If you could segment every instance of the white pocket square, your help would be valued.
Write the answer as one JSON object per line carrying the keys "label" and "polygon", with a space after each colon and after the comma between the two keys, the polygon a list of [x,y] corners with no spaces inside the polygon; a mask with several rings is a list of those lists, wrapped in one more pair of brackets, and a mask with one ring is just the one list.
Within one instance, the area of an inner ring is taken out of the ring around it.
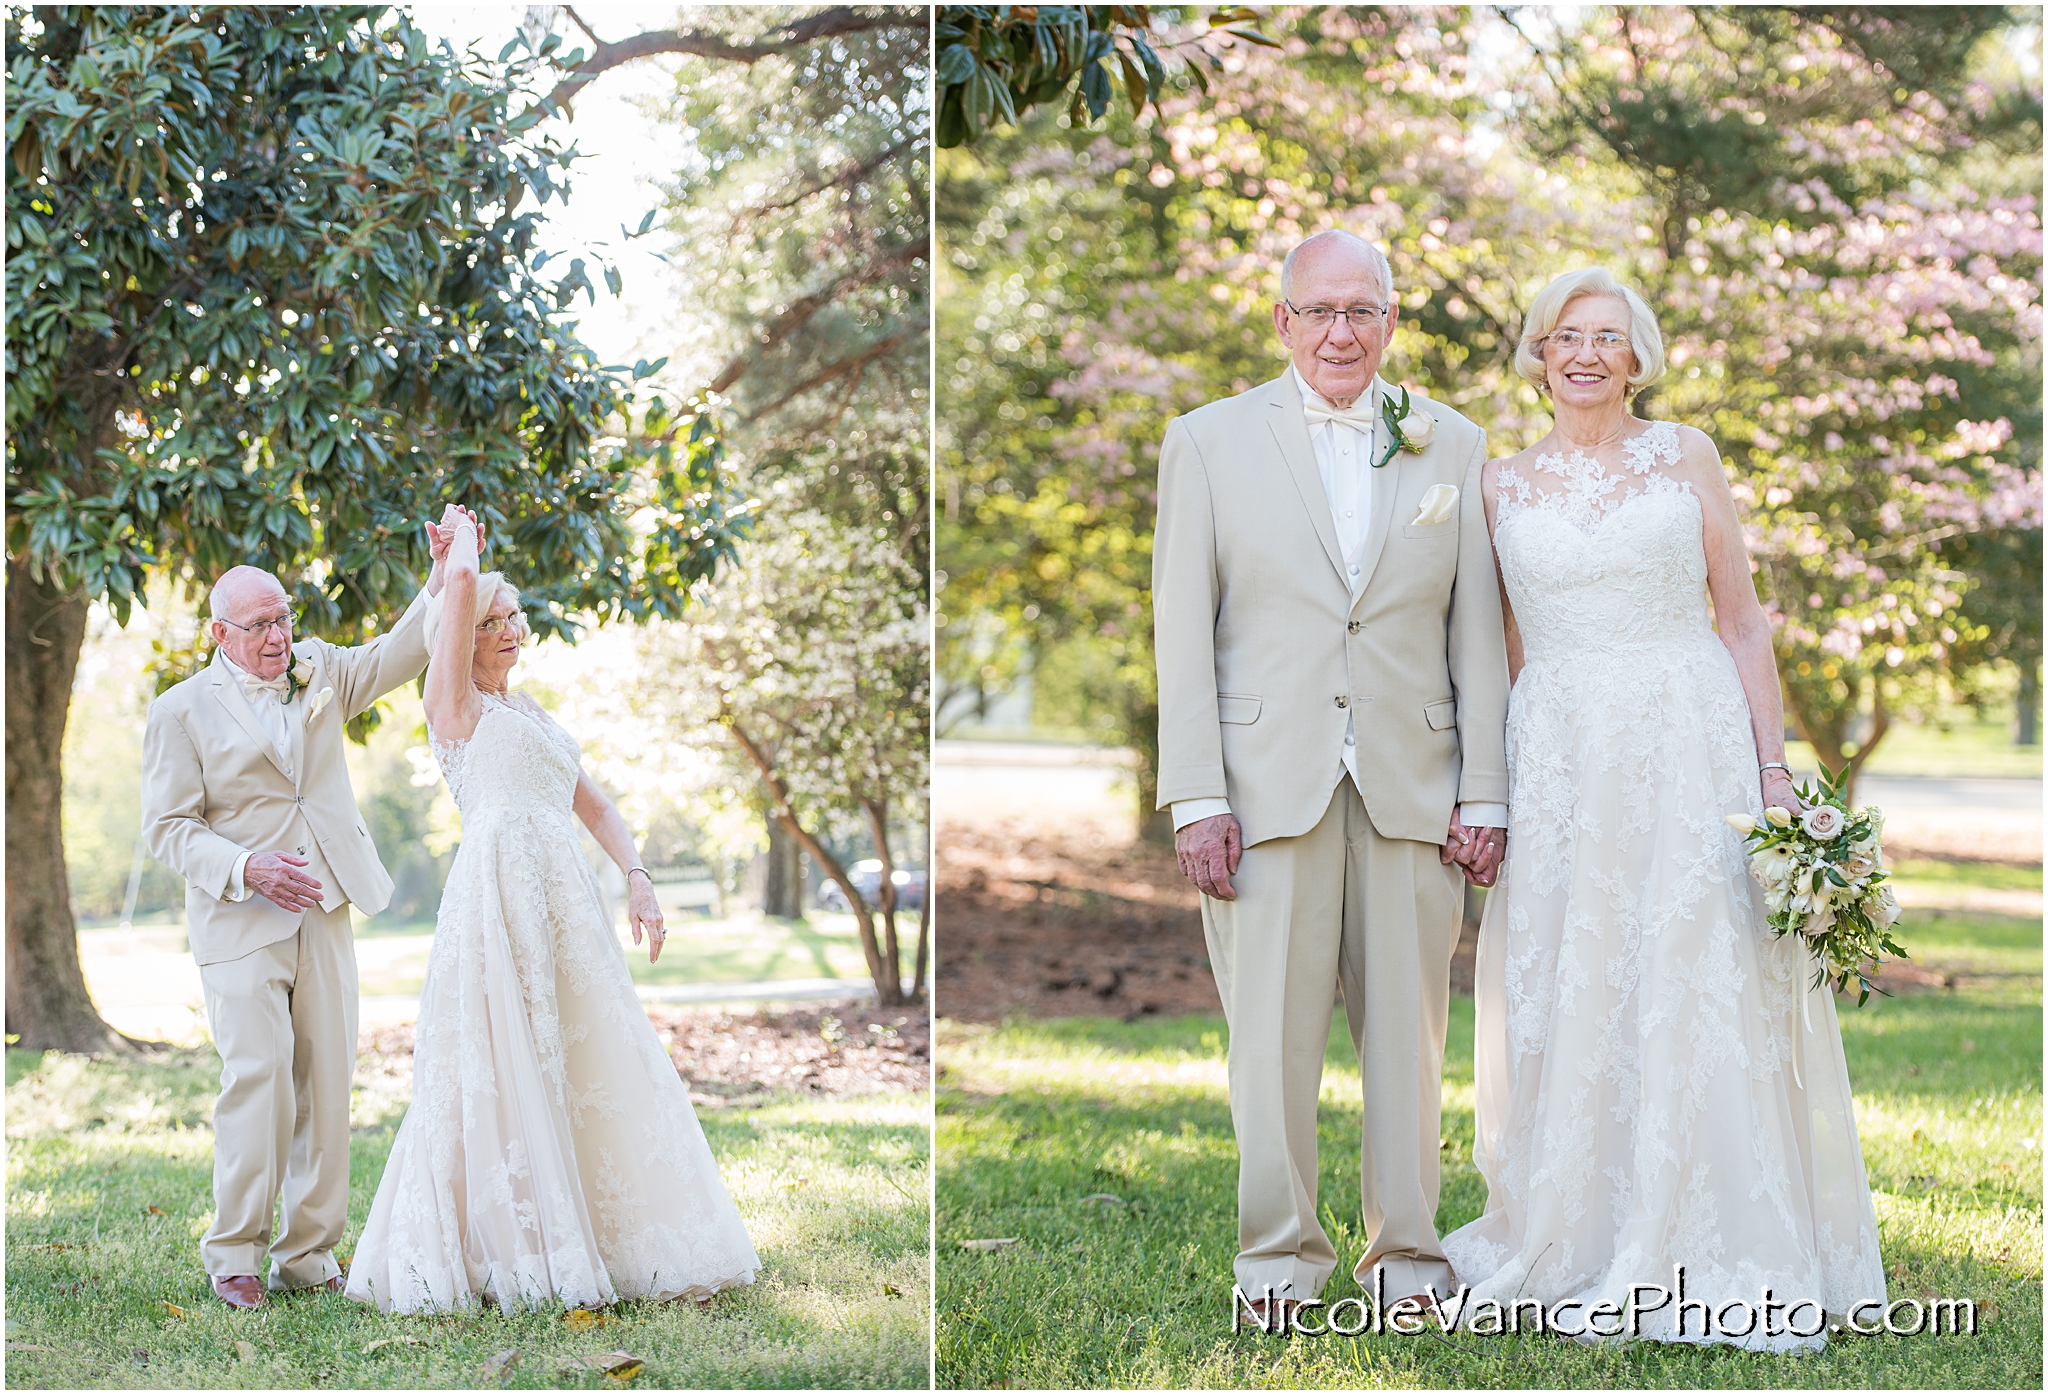
{"label": "white pocket square", "polygon": [[1459,494],[1457,487],[1444,483],[1433,484],[1422,498],[1418,512],[1410,526],[1439,523],[1449,520],[1456,510]]}
{"label": "white pocket square", "polygon": [[306,711],[306,722],[310,724],[326,708],[333,698],[333,689],[329,686],[323,688],[313,696]]}

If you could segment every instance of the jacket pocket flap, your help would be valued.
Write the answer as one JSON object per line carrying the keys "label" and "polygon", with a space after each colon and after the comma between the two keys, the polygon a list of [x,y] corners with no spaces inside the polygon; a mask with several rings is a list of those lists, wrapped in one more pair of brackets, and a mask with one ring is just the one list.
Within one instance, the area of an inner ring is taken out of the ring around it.
{"label": "jacket pocket flap", "polygon": [[1220,723],[1251,724],[1259,718],[1263,700],[1258,696],[1226,694],[1218,693],[1218,713]]}
{"label": "jacket pocket flap", "polygon": [[1425,719],[1432,730],[1448,730],[1456,724],[1456,707],[1454,699],[1447,699],[1424,706]]}

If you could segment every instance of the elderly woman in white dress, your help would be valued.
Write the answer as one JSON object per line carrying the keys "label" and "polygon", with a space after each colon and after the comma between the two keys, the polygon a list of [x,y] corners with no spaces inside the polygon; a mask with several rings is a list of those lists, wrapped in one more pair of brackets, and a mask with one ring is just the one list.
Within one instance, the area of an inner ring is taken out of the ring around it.
{"label": "elderly woman in white dress", "polygon": [[1509,852],[1482,926],[1477,985],[1478,1164],[1490,1188],[1485,1213],[1444,1241],[1473,1312],[1489,1301],[1566,1305],[1556,1329],[1592,1340],[1635,1337],[1784,1349],[1822,1345],[1829,1320],[1886,1295],[1835,1009],[1800,938],[1773,932],[1728,814],[1798,804],[1784,759],[1781,702],[1767,620],[1756,598],[1738,512],[1714,443],[1699,430],[1631,415],[1628,400],[1663,372],[1662,336],[1647,304],[1606,270],[1561,276],[1530,307],[1517,368],[1549,396],[1556,424],[1533,448],[1486,466],[1481,486],[1502,580],[1511,684],[1507,737],[1510,790]]}

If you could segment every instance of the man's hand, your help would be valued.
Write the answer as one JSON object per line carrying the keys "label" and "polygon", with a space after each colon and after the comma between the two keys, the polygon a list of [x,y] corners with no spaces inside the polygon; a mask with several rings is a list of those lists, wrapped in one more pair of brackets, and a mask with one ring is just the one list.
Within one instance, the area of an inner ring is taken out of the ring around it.
{"label": "man's hand", "polygon": [[1463,823],[1461,810],[1454,810],[1446,841],[1440,852],[1440,861],[1445,864],[1457,863],[1470,884],[1490,888],[1495,882],[1506,845],[1505,830],[1496,828],[1469,828]]}
{"label": "man's hand", "polygon": [[1205,895],[1230,902],[1237,896],[1229,878],[1238,870],[1242,850],[1241,826],[1234,815],[1226,813],[1199,820],[1178,830],[1176,834],[1176,851],[1180,869]]}
{"label": "man's hand", "polygon": [[323,884],[298,870],[308,865],[307,859],[280,852],[265,852],[252,855],[243,868],[245,885],[287,911],[300,912],[318,904],[323,890]]}

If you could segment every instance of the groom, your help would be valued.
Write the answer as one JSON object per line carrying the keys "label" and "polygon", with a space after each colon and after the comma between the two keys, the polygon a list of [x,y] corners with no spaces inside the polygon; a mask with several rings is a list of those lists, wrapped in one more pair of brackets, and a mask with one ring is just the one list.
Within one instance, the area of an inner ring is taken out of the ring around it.
{"label": "groom", "polygon": [[1369,1293],[1392,1304],[1448,1292],[1454,1278],[1433,1226],[1439,1187],[1440,1073],[1463,876],[1490,886],[1505,848],[1507,679],[1498,581],[1480,499],[1485,434],[1454,411],[1425,400],[1396,428],[1382,413],[1389,389],[1375,376],[1399,315],[1387,260],[1348,232],[1324,232],[1287,256],[1273,322],[1293,364],[1280,378],[1172,421],[1162,443],[1152,581],[1160,716],[1159,806],[1171,808],[1181,869],[1201,889],[1205,936],[1229,1028],[1228,1088],[1240,1154],[1238,1287],[1262,1323],[1277,1323],[1321,1290],[1338,1258],[1317,1217],[1316,1114],[1333,994],[1340,985],[1363,1080],[1362,1197],[1367,1246],[1353,1273]]}
{"label": "groom", "polygon": [[[426,667],[425,597],[439,592],[446,538],[430,528],[432,569],[426,586],[394,627],[354,649],[293,637],[294,609],[276,577],[252,566],[232,567],[212,588],[209,634],[217,648],[209,666],[157,697],[147,712],[142,824],[151,854],[187,880],[187,934],[200,970],[209,1024],[223,1067],[215,1117],[215,1218],[200,1245],[214,1294],[233,1307],[254,1309],[267,1301],[256,1269],[268,1243],[270,1290],[341,1289],[340,1269],[331,1251],[342,1235],[349,1195],[349,1105],[357,1039],[358,997],[349,905],[372,916],[388,904],[392,888],[355,803],[343,754],[343,724]],[[272,1218],[282,1188],[283,1228],[272,1242]]]}

